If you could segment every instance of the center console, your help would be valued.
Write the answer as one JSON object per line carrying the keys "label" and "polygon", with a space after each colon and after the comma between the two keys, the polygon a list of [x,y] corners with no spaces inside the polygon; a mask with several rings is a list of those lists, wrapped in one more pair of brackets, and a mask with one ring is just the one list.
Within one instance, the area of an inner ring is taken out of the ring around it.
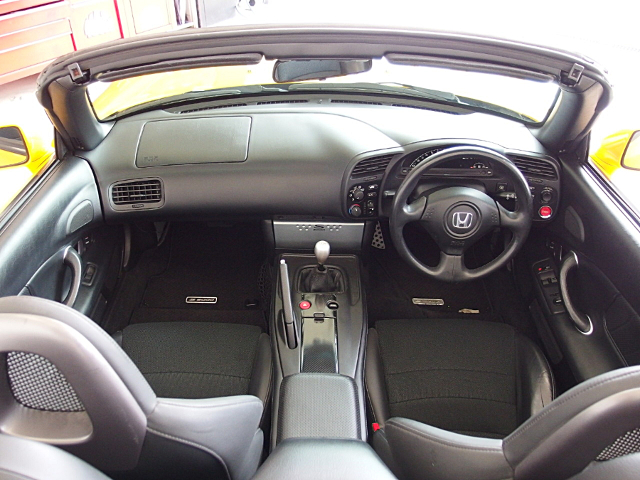
{"label": "center console", "polygon": [[[280,217],[265,225],[265,231],[273,234],[271,243],[275,251],[274,264],[276,275],[272,297],[269,327],[273,352],[273,383],[270,448],[271,453],[256,475],[258,479],[331,478],[356,478],[391,479],[395,477],[367,442],[367,425],[364,376],[367,324],[359,254],[365,237],[365,224],[324,218],[305,219]],[[331,252],[332,247],[340,253]]]}
{"label": "center console", "polygon": [[276,368],[272,431],[272,447],[289,438],[336,438],[366,440],[366,418],[364,398],[363,363],[367,328],[364,309],[359,260],[357,256],[348,254],[329,255],[327,242],[317,242],[316,255],[304,254],[282,254],[277,258],[279,275],[275,298],[271,336],[274,340]]}

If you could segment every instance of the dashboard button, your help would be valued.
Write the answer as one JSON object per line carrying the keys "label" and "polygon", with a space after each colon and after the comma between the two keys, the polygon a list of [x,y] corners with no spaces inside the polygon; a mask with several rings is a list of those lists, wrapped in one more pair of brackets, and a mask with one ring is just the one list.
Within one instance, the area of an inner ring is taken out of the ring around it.
{"label": "dashboard button", "polygon": [[307,310],[312,307],[310,302],[305,300],[306,301],[301,301],[299,304],[299,308],[302,310]]}
{"label": "dashboard button", "polygon": [[544,219],[550,218],[553,212],[552,208],[549,206],[541,206],[538,212],[540,217]]}

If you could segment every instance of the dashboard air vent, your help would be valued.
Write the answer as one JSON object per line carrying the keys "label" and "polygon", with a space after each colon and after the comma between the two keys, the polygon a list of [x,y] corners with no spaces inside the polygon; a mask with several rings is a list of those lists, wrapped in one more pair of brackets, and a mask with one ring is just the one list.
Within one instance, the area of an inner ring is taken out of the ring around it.
{"label": "dashboard air vent", "polygon": [[268,105],[285,104],[304,103],[308,103],[308,100],[298,99],[299,100],[292,99],[291,100],[269,101],[263,101],[257,102],[257,105]]}
{"label": "dashboard air vent", "polygon": [[394,155],[392,154],[374,157],[373,157],[362,160],[355,165],[351,174],[352,177],[356,177],[362,175],[374,175],[384,173]]}
{"label": "dashboard air vent", "polygon": [[378,102],[367,101],[351,100],[339,100],[333,99],[332,98],[331,103],[349,104],[368,105],[383,105],[382,103]]}
{"label": "dashboard air vent", "polygon": [[203,111],[218,109],[225,108],[244,107],[248,105],[245,103],[234,103],[232,104],[228,104],[204,107],[181,110],[176,113],[184,114]]}
{"label": "dashboard air vent", "polygon": [[148,204],[153,203],[158,203],[162,201],[162,185],[159,179],[144,179],[121,182],[113,186],[111,192],[112,203],[115,205]]}
{"label": "dashboard air vent", "polygon": [[513,162],[524,175],[545,178],[554,179],[558,178],[556,169],[552,163],[546,160],[538,158],[519,156],[510,156],[510,158]]}

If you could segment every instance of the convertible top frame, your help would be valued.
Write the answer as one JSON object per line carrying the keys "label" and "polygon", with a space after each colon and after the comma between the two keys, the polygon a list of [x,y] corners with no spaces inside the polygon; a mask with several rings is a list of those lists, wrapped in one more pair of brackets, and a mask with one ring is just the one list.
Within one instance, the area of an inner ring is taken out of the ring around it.
{"label": "convertible top frame", "polygon": [[570,149],[585,137],[597,115],[610,103],[611,87],[603,69],[591,60],[569,52],[500,39],[463,34],[387,28],[318,26],[243,26],[182,31],[115,41],[60,57],[44,70],[39,78],[37,96],[70,149],[90,150],[96,147],[110,130],[111,123],[97,121],[87,97],[86,86],[91,82],[102,78],[115,78],[160,71],[224,64],[252,63],[259,55],[269,59],[316,58],[362,58],[403,57],[443,66],[450,63],[454,67],[523,75],[530,71],[532,78],[551,76],[560,84],[561,92],[555,107],[543,125],[528,126],[538,140],[550,150]]}

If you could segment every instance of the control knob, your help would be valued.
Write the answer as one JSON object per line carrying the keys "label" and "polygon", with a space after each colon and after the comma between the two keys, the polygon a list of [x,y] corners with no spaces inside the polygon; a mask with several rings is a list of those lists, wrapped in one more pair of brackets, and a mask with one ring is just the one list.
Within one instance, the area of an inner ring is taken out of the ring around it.
{"label": "control knob", "polygon": [[364,190],[361,187],[357,186],[352,191],[352,195],[355,200],[358,201],[362,200],[364,198],[365,194]]}
{"label": "control knob", "polygon": [[550,201],[551,201],[553,195],[551,190],[546,189],[541,192],[541,200],[546,203],[547,203]]}
{"label": "control knob", "polygon": [[351,206],[349,210],[349,213],[351,216],[358,217],[362,215],[362,210],[360,206],[361,205],[355,204]]}

